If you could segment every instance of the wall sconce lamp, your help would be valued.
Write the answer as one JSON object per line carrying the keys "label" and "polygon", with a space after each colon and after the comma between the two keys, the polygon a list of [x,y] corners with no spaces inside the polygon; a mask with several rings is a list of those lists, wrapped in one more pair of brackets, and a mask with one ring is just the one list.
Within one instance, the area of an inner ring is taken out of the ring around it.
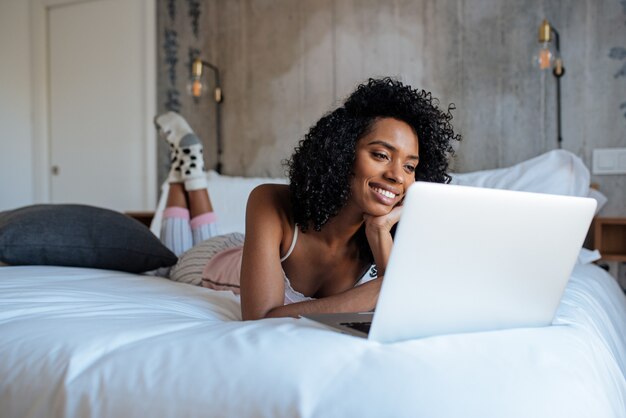
{"label": "wall sconce lamp", "polygon": [[215,65],[197,58],[192,62],[191,73],[191,77],[187,85],[188,93],[197,100],[208,93],[209,87],[205,77],[203,75],[203,71],[205,67],[212,71],[214,76],[215,87],[213,91],[213,98],[216,104],[215,109],[216,138],[217,148],[217,156],[216,171],[221,174],[222,170],[222,161],[223,147],[221,135],[221,105],[223,98],[220,81],[219,69]]}
{"label": "wall sconce lamp", "polygon": [[[557,109],[557,144],[558,148],[562,148],[561,119],[561,105],[560,82],[561,77],[566,73],[560,53],[559,32],[549,23],[547,19],[544,19],[539,29],[539,35],[538,40],[541,46],[537,54],[533,55],[533,64],[541,70],[551,69],[556,81]],[[554,39],[554,49],[552,46],[552,39]]]}

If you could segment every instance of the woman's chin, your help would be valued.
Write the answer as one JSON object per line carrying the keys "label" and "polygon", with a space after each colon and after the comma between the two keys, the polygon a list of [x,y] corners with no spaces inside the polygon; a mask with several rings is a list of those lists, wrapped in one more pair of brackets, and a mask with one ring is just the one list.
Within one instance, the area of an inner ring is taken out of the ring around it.
{"label": "woman's chin", "polygon": [[374,217],[378,217],[387,215],[392,211],[393,207],[394,206],[380,205],[376,205],[376,206],[365,208],[364,213],[365,214]]}

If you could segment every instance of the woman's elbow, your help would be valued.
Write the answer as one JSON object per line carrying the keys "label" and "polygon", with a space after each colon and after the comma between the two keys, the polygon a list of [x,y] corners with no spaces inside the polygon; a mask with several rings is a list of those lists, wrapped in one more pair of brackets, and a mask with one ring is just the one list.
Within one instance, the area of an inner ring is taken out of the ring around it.
{"label": "woman's elbow", "polygon": [[255,310],[250,311],[242,309],[242,319],[243,321],[264,319],[269,318],[276,318],[288,316],[281,313],[280,307],[273,307],[275,308]]}
{"label": "woman's elbow", "polygon": [[263,319],[267,318],[274,317],[276,316],[269,316],[273,309],[247,309],[242,306],[242,321],[255,320]]}
{"label": "woman's elbow", "polygon": [[265,318],[265,314],[256,310],[244,309],[243,305],[242,308],[242,319],[243,321],[256,320]]}

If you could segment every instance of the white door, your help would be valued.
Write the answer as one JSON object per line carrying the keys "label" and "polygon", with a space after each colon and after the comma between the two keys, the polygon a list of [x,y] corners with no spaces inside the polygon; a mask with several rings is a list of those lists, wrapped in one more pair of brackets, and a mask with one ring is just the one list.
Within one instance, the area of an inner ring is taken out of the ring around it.
{"label": "white door", "polygon": [[87,1],[54,2],[46,7],[48,74],[48,129],[50,174],[49,199],[52,203],[81,203],[110,208],[121,211],[150,209],[154,207],[156,168],[154,136],[151,119],[155,103],[148,103],[155,95],[145,89],[156,89],[146,84],[146,79],[154,81],[153,75],[145,72],[154,70],[154,63],[146,62],[155,53],[146,53],[145,48],[154,48],[155,41],[145,40],[151,32],[145,28],[153,26],[154,13],[146,15],[146,0],[91,0]]}

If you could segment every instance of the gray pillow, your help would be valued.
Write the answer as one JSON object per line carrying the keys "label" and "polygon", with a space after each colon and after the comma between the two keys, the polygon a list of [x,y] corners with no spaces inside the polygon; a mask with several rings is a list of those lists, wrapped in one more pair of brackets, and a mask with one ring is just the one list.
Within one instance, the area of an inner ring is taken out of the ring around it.
{"label": "gray pillow", "polygon": [[53,265],[98,268],[138,273],[174,265],[178,258],[155,237],[146,226],[124,214],[110,210],[91,206],[70,204],[58,204],[56,205],[34,205],[0,213],[0,261],[12,265]]}

